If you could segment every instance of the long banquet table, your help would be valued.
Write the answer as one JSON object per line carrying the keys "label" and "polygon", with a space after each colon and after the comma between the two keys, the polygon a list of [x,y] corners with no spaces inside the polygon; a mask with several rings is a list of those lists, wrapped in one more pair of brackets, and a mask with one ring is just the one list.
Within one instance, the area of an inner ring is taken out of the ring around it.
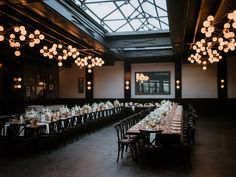
{"label": "long banquet table", "polygon": [[158,130],[162,130],[162,135],[170,137],[172,135],[178,138],[180,138],[180,141],[183,142],[183,106],[181,105],[174,105],[168,113],[163,118],[158,124],[152,125],[151,125],[144,121],[144,119],[139,122],[132,127],[126,132],[129,134],[140,134],[140,130],[148,130],[153,131]]}

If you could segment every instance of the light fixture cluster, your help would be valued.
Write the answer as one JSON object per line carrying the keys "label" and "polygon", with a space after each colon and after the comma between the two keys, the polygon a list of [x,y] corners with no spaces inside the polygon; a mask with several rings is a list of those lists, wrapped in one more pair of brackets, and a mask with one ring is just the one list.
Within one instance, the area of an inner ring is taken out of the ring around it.
{"label": "light fixture cluster", "polygon": [[87,89],[90,90],[92,89],[92,83],[93,82],[89,81],[87,83]]}
{"label": "light fixture cluster", "polygon": [[180,89],[180,80],[176,80],[176,89]]}
{"label": "light fixture cluster", "polygon": [[226,53],[230,51],[234,51],[236,46],[235,38],[236,22],[236,9],[232,12],[225,15],[228,17],[223,18],[223,20],[228,19],[225,21],[216,21],[214,17],[212,15],[208,16],[206,20],[203,22],[203,26],[200,32],[204,34],[205,38],[198,41],[192,45],[192,49],[196,52],[195,53],[190,55],[187,59],[192,63],[197,63],[203,65],[203,70],[207,70],[207,64],[211,63],[218,62],[222,59],[222,55],[221,54],[222,52]]}
{"label": "light fixture cluster", "polygon": [[82,58],[78,57],[75,61],[75,62],[77,65],[78,66],[81,68],[85,66],[88,68],[88,72],[90,73],[92,72],[92,68],[96,66],[100,66],[100,67],[104,64],[104,60],[102,58],[98,57],[93,57],[89,55],[90,56]]}
{"label": "light fixture cluster", "polygon": [[[85,66],[86,67],[88,68],[88,72],[90,73],[92,72],[92,68],[96,66],[101,66],[104,64],[104,60],[102,58],[89,56],[82,58],[79,57],[80,53],[79,51],[86,50],[95,50],[93,49],[78,49],[70,45],[65,46],[64,44],[60,43],[59,44],[53,43],[51,47],[46,46],[45,44],[41,50],[40,48],[40,53],[45,57],[49,57],[47,58],[52,59],[54,58],[58,60],[58,66],[62,66],[63,64],[63,60],[67,60],[68,56],[74,59],[76,64],[81,68]],[[20,56],[21,54],[20,48],[28,43],[30,47],[33,47],[38,44],[43,40],[45,39],[45,38],[44,34],[40,33],[40,31],[36,29],[32,34],[28,31],[27,31],[25,26],[21,25],[22,26],[14,26],[7,30],[5,30],[3,26],[0,25],[0,42],[4,42],[5,39],[8,40],[10,46],[15,49],[15,56]],[[9,39],[6,39],[6,35],[8,35],[9,33]]]}
{"label": "light fixture cluster", "polygon": [[40,49],[40,53],[42,53],[44,57],[49,57],[47,58],[52,59],[54,58],[58,60],[58,66],[62,66],[63,65],[62,61],[65,60],[67,60],[68,57],[71,57],[75,59],[75,58],[79,56],[80,53],[79,52],[76,48],[70,45],[69,45],[66,47],[64,47],[61,43],[57,44],[54,43],[52,46],[53,47],[48,48],[47,46],[43,46],[43,47],[44,48]]}
{"label": "light fixture cluster", "polygon": [[14,89],[18,89],[22,88],[22,78],[20,77],[14,77],[13,80],[13,85]]}
{"label": "light fixture cluster", "polygon": [[224,79],[221,79],[220,82],[220,87],[223,89],[225,85],[225,83]]}
{"label": "light fixture cluster", "polygon": [[149,80],[149,77],[144,75],[143,73],[136,73],[136,82],[140,82],[143,83],[145,81]]}
{"label": "light fixture cluster", "polygon": [[22,26],[16,26],[5,31],[3,26],[0,26],[0,42],[4,41],[5,37],[3,36],[8,34],[9,31],[9,37],[8,41],[10,46],[13,48],[15,48],[15,56],[19,56],[21,55],[20,48],[26,44],[28,43],[30,47],[34,47],[35,45],[40,43],[41,40],[44,40],[44,35],[40,33],[40,31],[39,30],[35,30],[34,33],[30,33],[27,37],[27,32],[25,26],[21,25]]}
{"label": "light fixture cluster", "polygon": [[130,81],[126,80],[128,81],[125,81],[125,89],[128,90],[130,89]]}

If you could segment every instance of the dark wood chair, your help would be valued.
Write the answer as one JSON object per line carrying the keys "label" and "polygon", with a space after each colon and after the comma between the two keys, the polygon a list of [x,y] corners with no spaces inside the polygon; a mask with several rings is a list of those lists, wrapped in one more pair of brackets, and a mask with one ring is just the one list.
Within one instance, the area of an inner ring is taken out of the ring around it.
{"label": "dark wood chair", "polygon": [[117,158],[117,162],[119,161],[120,155],[122,159],[123,157],[124,149],[127,148],[129,148],[131,152],[133,160],[134,158],[134,153],[135,141],[134,139],[130,139],[124,136],[123,130],[122,129],[122,125],[119,123],[114,126],[116,130],[117,138],[118,151]]}
{"label": "dark wood chair", "polygon": [[140,142],[141,146],[140,151],[141,164],[141,168],[143,168],[144,163],[147,158],[150,157],[149,155],[153,156],[155,154],[158,152],[159,152],[161,145],[159,139],[160,141],[160,135],[161,137],[162,130],[148,130],[140,129]]}

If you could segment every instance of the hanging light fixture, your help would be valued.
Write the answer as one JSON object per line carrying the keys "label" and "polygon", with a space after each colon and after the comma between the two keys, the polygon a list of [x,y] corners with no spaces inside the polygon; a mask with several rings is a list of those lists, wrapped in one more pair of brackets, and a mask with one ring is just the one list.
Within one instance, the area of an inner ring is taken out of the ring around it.
{"label": "hanging light fixture", "polygon": [[92,68],[96,66],[99,66],[100,67],[105,63],[103,59],[99,57],[93,57],[89,55],[89,56],[82,58],[78,57],[75,61],[75,62],[77,65],[78,66],[81,68],[83,67],[87,67],[88,71],[87,69],[88,73],[91,73],[92,72]]}
{"label": "hanging light fixture", "polygon": [[201,29],[201,33],[203,33],[205,37],[205,38],[198,41],[192,45],[192,50],[196,51],[194,52],[196,53],[189,55],[188,60],[192,63],[197,63],[202,65],[202,69],[205,70],[207,69],[207,64],[212,63],[219,62],[222,58],[222,54],[220,53],[226,53],[230,51],[234,51],[236,46],[235,38],[236,24],[236,10],[234,10],[234,11],[227,14],[226,15],[222,20],[218,21],[216,21],[214,17],[212,15],[208,16],[206,20],[203,22],[203,26]]}
{"label": "hanging light fixture", "polygon": [[41,32],[39,30],[35,30],[33,35],[32,33],[27,37],[27,32],[25,26],[21,25],[22,26],[16,26],[12,27],[4,32],[4,27],[0,25],[0,42],[4,41],[5,39],[4,34],[6,35],[8,31],[9,33],[10,31],[8,40],[10,47],[15,48],[15,53],[14,51],[15,56],[19,56],[21,55],[20,48],[26,44],[28,42],[30,47],[34,47],[35,44],[39,44],[41,40],[45,39],[44,38],[44,35],[39,33]]}
{"label": "hanging light fixture", "polygon": [[58,60],[58,66],[62,66],[63,64],[63,60],[67,60],[68,57],[72,57],[73,59],[77,58],[80,54],[80,52],[74,47],[70,45],[68,45],[68,47],[63,46],[60,42],[59,44],[54,43],[51,48],[46,47],[48,46],[44,46],[42,47],[44,48],[40,49],[40,53],[42,53],[44,57],[49,57],[47,58],[52,59],[54,58]]}

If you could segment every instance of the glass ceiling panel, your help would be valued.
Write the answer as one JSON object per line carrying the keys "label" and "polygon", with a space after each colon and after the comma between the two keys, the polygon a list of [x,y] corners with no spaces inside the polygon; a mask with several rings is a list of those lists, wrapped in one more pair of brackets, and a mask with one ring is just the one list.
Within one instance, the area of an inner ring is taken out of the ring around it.
{"label": "glass ceiling panel", "polygon": [[169,30],[169,25],[167,13],[166,0],[70,0],[77,5],[89,15],[103,27],[109,32],[116,32],[147,31],[154,30],[158,31]]}
{"label": "glass ceiling panel", "polygon": [[167,16],[167,12],[159,8],[157,8],[159,16],[163,17],[161,16]]}

